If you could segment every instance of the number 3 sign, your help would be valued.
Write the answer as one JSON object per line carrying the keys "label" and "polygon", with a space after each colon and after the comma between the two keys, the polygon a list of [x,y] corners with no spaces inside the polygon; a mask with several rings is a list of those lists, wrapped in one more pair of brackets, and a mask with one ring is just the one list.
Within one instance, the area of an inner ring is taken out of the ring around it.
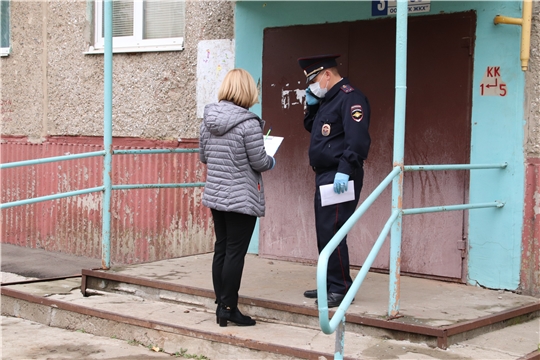
{"label": "number 3 sign", "polygon": [[488,66],[485,74],[481,82],[480,87],[480,96],[507,96],[507,88],[506,83],[503,82],[501,75],[500,67],[490,67]]}

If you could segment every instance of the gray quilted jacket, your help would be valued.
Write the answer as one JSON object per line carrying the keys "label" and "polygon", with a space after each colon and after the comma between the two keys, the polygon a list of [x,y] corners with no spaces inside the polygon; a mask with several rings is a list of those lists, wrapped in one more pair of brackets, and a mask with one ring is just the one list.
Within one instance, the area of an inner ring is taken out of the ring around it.
{"label": "gray quilted jacket", "polygon": [[259,217],[264,216],[265,211],[264,187],[261,173],[271,169],[274,163],[273,157],[267,155],[264,147],[263,134],[264,121],[255,114],[246,109],[227,101],[222,101],[205,106],[204,117],[200,129],[200,161],[207,165],[207,177],[202,200],[203,205],[216,210],[246,214]]}

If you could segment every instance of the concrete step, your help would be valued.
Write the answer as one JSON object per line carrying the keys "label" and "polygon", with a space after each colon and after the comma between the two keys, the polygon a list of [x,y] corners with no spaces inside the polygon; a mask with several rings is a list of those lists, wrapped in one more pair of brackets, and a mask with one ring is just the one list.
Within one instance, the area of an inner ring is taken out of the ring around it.
{"label": "concrete step", "polygon": [[[528,321],[540,315],[540,303],[534,303],[461,323],[438,327],[427,324],[421,319],[403,316],[390,322],[386,317],[376,317],[349,312],[346,317],[346,332],[350,332],[365,336],[403,340],[419,343],[424,343],[432,347],[446,348],[450,345],[466,339],[511,325]],[[172,282],[127,275],[114,272],[82,269],[82,293],[86,295],[100,294],[104,292],[136,296],[147,300],[178,304],[195,307],[210,312],[215,310],[214,295],[213,290],[179,284]],[[319,329],[319,313],[316,307],[305,304],[297,304],[259,298],[243,296],[238,300],[244,310],[251,315],[268,322],[283,323],[315,329]],[[330,311],[331,318],[335,311]]]}
{"label": "concrete step", "polygon": [[[50,326],[82,331],[93,334],[158,346],[166,352],[171,353],[187,348],[193,353],[200,353],[212,359],[333,359],[335,337],[323,334],[317,327],[303,326],[285,321],[278,321],[254,315],[258,323],[255,327],[242,327],[231,325],[222,328],[216,324],[215,305],[211,310],[203,304],[194,302],[152,300],[135,295],[111,293],[93,290],[91,296],[83,296],[79,290],[80,280],[75,278],[48,282],[30,283],[2,287],[2,314],[26,319],[42,323]],[[365,343],[373,340],[350,331],[346,336],[348,350],[351,354],[358,353],[370,345]]]}
{"label": "concrete step", "polygon": [[[401,276],[400,315],[391,319],[387,317],[388,299],[388,275],[369,272],[346,317],[346,331],[363,335],[422,343],[445,349],[452,344],[540,316],[540,301],[536,298],[503,291],[497,291],[459,284]],[[214,296],[210,273],[212,253],[116,268],[106,271],[83,270],[83,289],[130,294],[157,301],[164,301],[195,305],[210,309],[214,308]],[[319,327],[318,310],[313,300],[302,297],[303,290],[314,288],[315,266],[263,258],[249,254],[246,258],[245,272],[242,282],[240,304],[251,314],[273,321],[282,321],[315,328]],[[356,276],[357,270],[352,270],[352,277]]]}
{"label": "concrete step", "polygon": [[[81,278],[69,278],[46,281],[35,281],[10,285],[2,284],[1,293],[2,315],[23,318],[54,327],[80,331],[109,338],[121,339],[130,342],[156,346],[170,354],[186,351],[191,354],[199,354],[211,359],[333,359],[335,336],[323,334],[318,328],[284,321],[278,321],[251,313],[252,308],[241,304],[242,311],[257,318],[256,327],[241,327],[235,326],[219,327],[216,323],[214,304],[208,306],[202,303],[178,301],[169,299],[153,300],[133,294],[121,294],[94,290],[91,296],[83,296],[80,290]],[[345,359],[384,359],[388,358],[459,359],[463,358],[478,359],[534,359],[537,354],[531,353],[537,346],[539,321],[535,319],[525,323],[505,328],[450,347],[446,350],[435,348],[422,344],[370,336],[349,331],[345,335]]]}

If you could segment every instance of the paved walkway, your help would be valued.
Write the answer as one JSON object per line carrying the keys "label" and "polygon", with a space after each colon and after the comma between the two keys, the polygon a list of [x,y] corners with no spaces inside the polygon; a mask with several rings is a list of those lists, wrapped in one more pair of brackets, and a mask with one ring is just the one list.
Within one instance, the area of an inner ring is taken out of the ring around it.
{"label": "paved walkway", "polygon": [[17,318],[1,316],[1,323],[2,335],[1,354],[2,360],[53,359],[81,359],[138,360],[171,358],[170,354],[153,351],[142,344],[98,336],[86,333],[82,330],[74,331],[51,327],[34,322]]}
{"label": "paved walkway", "polygon": [[96,259],[56,252],[51,252],[40,249],[31,249],[9,244],[0,244],[1,256],[1,271],[31,278],[49,278],[76,275],[81,275],[81,269],[86,269],[101,268],[101,259]]}

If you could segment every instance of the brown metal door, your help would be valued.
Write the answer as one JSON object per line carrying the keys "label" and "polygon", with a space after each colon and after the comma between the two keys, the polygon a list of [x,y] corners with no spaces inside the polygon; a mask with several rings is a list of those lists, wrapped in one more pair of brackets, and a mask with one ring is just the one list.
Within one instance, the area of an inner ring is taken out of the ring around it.
{"label": "brown metal door", "polygon": [[[259,252],[262,256],[294,259],[298,261],[313,260],[317,257],[313,208],[314,176],[308,164],[307,150],[310,136],[303,128],[303,100],[300,95],[307,85],[295,59],[312,54],[341,53],[339,71],[368,96],[372,107],[371,125],[372,147],[365,165],[365,178],[361,201],[377,186],[392,169],[395,59],[395,18],[359,22],[266,29],[264,40],[263,67],[263,117],[274,134],[284,136],[285,140],[276,157],[278,166],[265,176],[267,215],[261,221]],[[473,36],[476,21],[474,12],[409,18],[408,75],[405,164],[419,164],[469,163]],[[466,215],[462,212],[406,216],[403,221],[403,238],[401,267],[403,272],[458,279],[462,278],[462,252]],[[467,173],[462,171],[445,172],[406,173],[404,185],[404,208],[464,203],[467,198]],[[350,233],[348,241],[352,265],[361,266],[390,213],[391,190],[387,189]],[[388,244],[384,245],[373,267],[388,270]]]}

